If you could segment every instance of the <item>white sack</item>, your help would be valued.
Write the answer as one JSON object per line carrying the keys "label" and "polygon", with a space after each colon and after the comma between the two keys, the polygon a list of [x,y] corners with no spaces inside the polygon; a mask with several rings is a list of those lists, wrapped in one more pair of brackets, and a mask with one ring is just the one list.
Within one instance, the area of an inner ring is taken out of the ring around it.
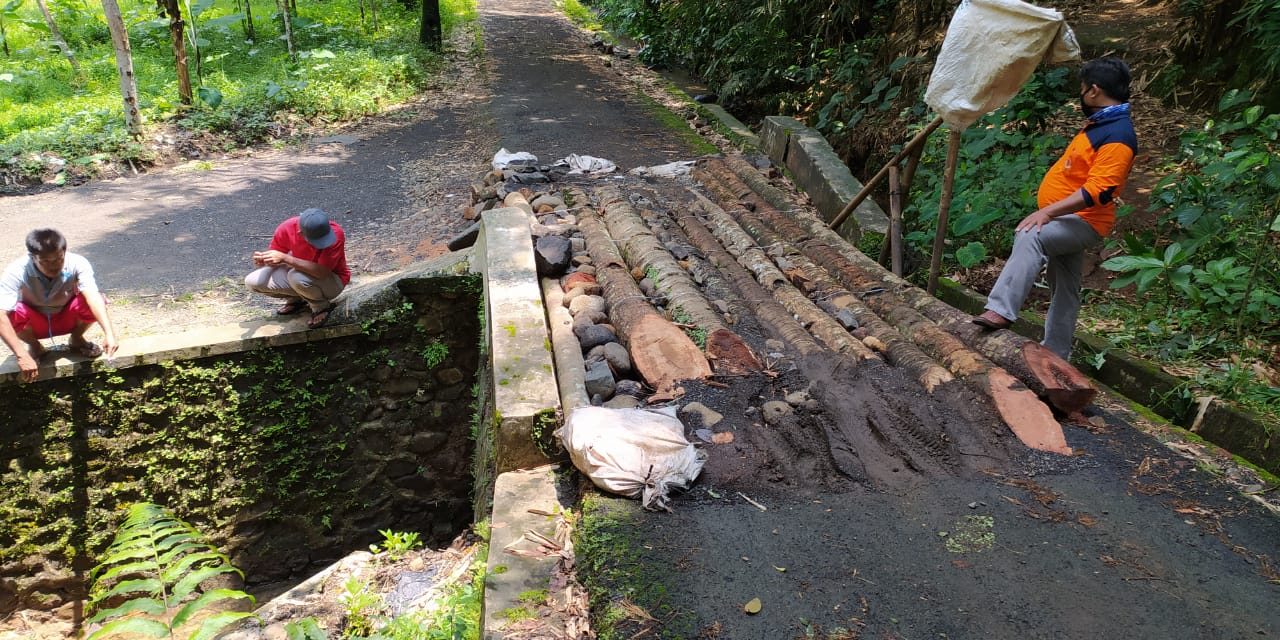
{"label": "white sack", "polygon": [[589,406],[574,409],[557,433],[575,466],[601,489],[630,497],[640,496],[644,507],[651,509],[667,509],[668,489],[687,487],[699,474],[706,460],[706,453],[692,445],[685,437],[683,424],[672,415],[641,409],[615,409]]}
{"label": "white sack", "polygon": [[642,167],[637,167],[627,172],[631,175],[670,178],[689,175],[696,161],[676,161],[661,165]]}
{"label": "white sack", "polygon": [[1057,63],[1080,59],[1080,51],[1074,35],[1060,12],[1016,0],[964,0],[952,18],[926,91],[925,101],[954,130],[964,130],[984,115],[1005,105],[1030,77],[1041,60]]}
{"label": "white sack", "polygon": [[529,152],[510,152],[505,148],[501,148],[494,156],[492,162],[492,166],[494,170],[502,170],[507,168],[512,164],[529,165],[537,163],[537,157]]}
{"label": "white sack", "polygon": [[555,166],[566,166],[570,168],[566,175],[576,175],[585,173],[593,175],[610,173],[618,169],[614,163],[606,159],[587,155],[572,154],[556,162]]}

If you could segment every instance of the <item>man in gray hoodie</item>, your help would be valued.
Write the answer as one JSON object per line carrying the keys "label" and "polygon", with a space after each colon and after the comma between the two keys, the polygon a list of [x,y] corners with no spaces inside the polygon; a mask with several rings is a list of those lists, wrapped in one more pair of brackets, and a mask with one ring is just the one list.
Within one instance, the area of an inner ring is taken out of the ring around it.
{"label": "man in gray hoodie", "polygon": [[[0,339],[15,353],[23,381],[32,382],[38,378],[38,362],[47,350],[39,340],[69,334],[67,348],[87,358],[95,358],[105,353],[109,357],[117,351],[118,343],[105,299],[99,291],[90,263],[81,255],[67,252],[65,238],[55,229],[37,229],[29,233],[26,239],[27,256],[14,260],[0,275]],[[95,322],[101,325],[105,340],[101,346],[87,340],[84,334]]]}

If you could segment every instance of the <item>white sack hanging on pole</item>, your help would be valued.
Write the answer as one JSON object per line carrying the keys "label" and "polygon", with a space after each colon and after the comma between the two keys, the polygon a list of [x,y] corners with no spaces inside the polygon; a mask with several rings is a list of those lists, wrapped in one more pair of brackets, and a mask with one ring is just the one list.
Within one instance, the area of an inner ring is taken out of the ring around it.
{"label": "white sack hanging on pole", "polygon": [[1060,12],[1016,0],[964,0],[952,18],[928,85],[924,100],[954,130],[963,130],[986,114],[1005,105],[1030,77],[1040,62],[1059,63],[1080,59],[1080,50],[1073,33]]}

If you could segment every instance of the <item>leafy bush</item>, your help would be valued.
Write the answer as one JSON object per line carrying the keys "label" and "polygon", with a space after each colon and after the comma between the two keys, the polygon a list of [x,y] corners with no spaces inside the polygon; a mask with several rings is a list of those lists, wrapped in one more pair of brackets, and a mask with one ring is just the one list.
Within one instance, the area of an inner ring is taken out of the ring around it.
{"label": "leafy bush", "polygon": [[1155,285],[1162,289],[1167,319],[1176,316],[1180,327],[1209,334],[1233,331],[1238,339],[1248,330],[1258,330],[1264,335],[1280,335],[1280,263],[1275,246],[1280,230],[1280,144],[1280,114],[1264,115],[1262,106],[1250,106],[1247,93],[1231,91],[1219,103],[1221,117],[1183,135],[1179,165],[1154,187],[1152,208],[1167,212],[1159,219],[1170,242],[1160,251],[1153,238],[1127,237],[1125,241],[1128,255],[1111,258],[1102,266],[1126,275],[1114,281],[1113,288],[1136,284],[1140,294]]}
{"label": "leafy bush", "polygon": [[[291,62],[280,39],[273,0],[252,0],[256,42],[247,37],[241,8],[232,0],[196,0],[183,8],[196,36],[187,38],[191,75],[201,98],[195,106],[180,106],[167,20],[158,18],[154,5],[138,4],[122,7],[129,27],[140,109],[145,122],[154,123],[177,117],[182,126],[226,135],[241,145],[269,137],[280,109],[327,121],[350,119],[372,113],[413,96],[439,67],[440,59],[417,44],[418,8],[401,2],[380,2],[378,30],[373,29],[358,0],[334,0],[318,5],[303,5],[292,21],[300,59]],[[69,1],[51,0],[55,18],[79,58],[83,76],[74,80],[66,60],[48,46],[48,32],[32,2],[22,3],[4,14],[10,57],[0,57],[0,163],[25,155],[48,153],[67,160],[99,153],[145,161],[151,159],[124,132],[114,56],[102,13]],[[476,16],[474,0],[443,0],[441,14],[445,34]],[[9,168],[25,169],[24,173],[43,173],[46,168],[35,163],[19,167],[11,160]]]}
{"label": "leafy bush", "polygon": [[[235,589],[214,589],[200,593],[200,585],[208,579],[231,573],[243,575],[224,554],[208,543],[194,527],[178,519],[162,507],[148,503],[138,503],[131,506],[103,560],[93,571],[89,609],[97,611],[88,623],[107,622],[90,636],[89,640],[117,637],[185,637],[192,640],[213,638],[228,625],[254,615],[246,612],[232,611],[209,612],[211,604],[233,600],[255,601],[252,596]],[[108,608],[102,608],[122,599],[124,603]]]}

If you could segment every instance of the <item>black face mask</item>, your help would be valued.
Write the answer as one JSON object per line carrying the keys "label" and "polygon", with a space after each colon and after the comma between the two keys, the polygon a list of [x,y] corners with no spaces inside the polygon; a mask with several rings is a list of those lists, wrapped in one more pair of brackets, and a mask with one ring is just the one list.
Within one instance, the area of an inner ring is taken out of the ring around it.
{"label": "black face mask", "polygon": [[1090,106],[1085,103],[1085,98],[1087,92],[1080,94],[1080,103],[1082,111],[1086,117],[1090,117],[1095,113],[1102,109],[1102,107],[1096,106]]}

